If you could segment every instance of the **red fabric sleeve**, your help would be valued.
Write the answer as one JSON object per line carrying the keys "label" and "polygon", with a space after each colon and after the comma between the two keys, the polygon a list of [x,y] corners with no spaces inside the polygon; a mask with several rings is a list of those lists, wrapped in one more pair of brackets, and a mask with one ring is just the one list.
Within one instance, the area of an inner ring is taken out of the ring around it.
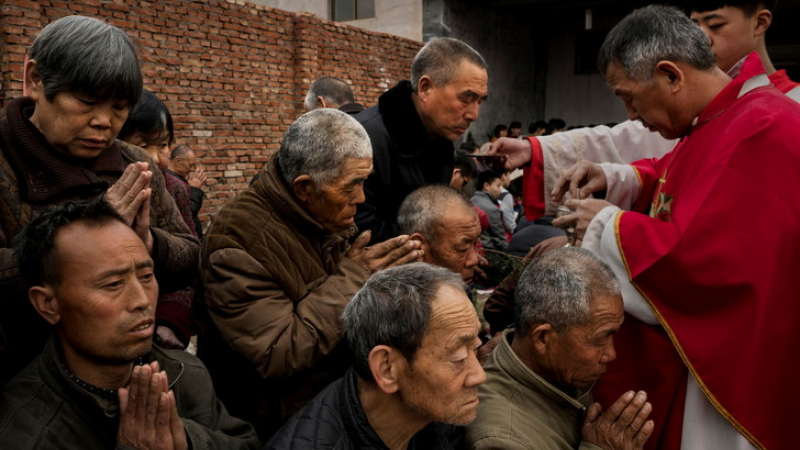
{"label": "red fabric sleeve", "polygon": [[543,156],[541,145],[536,137],[527,137],[531,144],[531,164],[523,169],[523,206],[526,218],[531,222],[543,216],[545,211]]}

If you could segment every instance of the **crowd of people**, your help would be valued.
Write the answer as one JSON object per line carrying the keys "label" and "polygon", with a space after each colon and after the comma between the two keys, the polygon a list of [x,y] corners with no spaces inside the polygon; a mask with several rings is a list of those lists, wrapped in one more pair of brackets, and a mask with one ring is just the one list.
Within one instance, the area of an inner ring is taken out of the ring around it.
{"label": "crowd of people", "polygon": [[[175,143],[173,119],[166,104],[144,86],[135,45],[122,30],[94,18],[70,15],[43,27],[31,47],[24,68],[25,95],[9,102],[0,124],[0,434],[1,448],[238,449],[781,449],[793,446],[793,357],[800,291],[791,274],[800,265],[799,214],[790,206],[795,164],[800,164],[800,86],[772,65],[763,40],[775,5],[768,0],[698,0],[683,11],[655,4],[632,12],[610,31],[599,52],[599,70],[628,111],[626,123],[569,129],[561,119],[533,122],[524,137],[520,121],[497,127],[487,146],[454,150],[489,94],[489,68],[480,53],[456,38],[431,38],[413,59],[409,75],[368,107],[357,102],[347,81],[327,76],[313,82],[305,99],[306,111],[289,126],[279,148],[244,192],[223,206],[206,227],[198,218],[206,176],[193,149]],[[474,296],[476,285],[493,291],[484,305]],[[562,229],[572,227],[577,240],[569,241]],[[504,266],[497,254],[516,263]]]}

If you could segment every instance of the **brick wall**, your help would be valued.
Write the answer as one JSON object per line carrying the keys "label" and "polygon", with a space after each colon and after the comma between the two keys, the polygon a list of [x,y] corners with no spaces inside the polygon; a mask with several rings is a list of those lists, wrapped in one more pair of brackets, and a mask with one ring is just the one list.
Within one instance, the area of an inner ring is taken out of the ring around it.
{"label": "brick wall", "polygon": [[385,34],[367,31],[319,19],[312,15],[291,13],[240,1],[215,1],[162,0],[156,1],[104,0],[61,1],[57,0],[0,0],[0,83],[0,101],[4,104],[22,93],[22,64],[28,47],[43,26],[65,15],[80,14],[101,18],[126,31],[139,45],[146,88],[156,93],[169,107],[176,125],[176,143],[190,145],[197,153],[209,177],[202,218],[206,219],[245,188],[252,177],[279,146],[282,135],[295,118],[304,112],[302,102],[309,86],[319,76],[334,75],[351,81],[358,101],[368,105],[374,104],[380,94],[399,80],[408,78],[410,62],[422,43]]}

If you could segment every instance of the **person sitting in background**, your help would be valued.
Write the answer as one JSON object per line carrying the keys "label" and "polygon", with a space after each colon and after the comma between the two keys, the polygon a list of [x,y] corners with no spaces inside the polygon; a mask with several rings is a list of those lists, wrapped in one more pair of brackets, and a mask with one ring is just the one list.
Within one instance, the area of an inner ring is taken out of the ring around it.
{"label": "person sitting in background", "polygon": [[473,179],[477,172],[477,168],[474,159],[463,155],[457,155],[455,159],[455,163],[452,177],[450,181],[450,187],[460,191]]}
{"label": "person sitting in background", "polygon": [[616,356],[612,337],[623,323],[623,304],[619,286],[611,269],[588,251],[580,248],[561,248],[544,254],[531,262],[521,277],[516,293],[515,328],[504,332],[499,344],[484,365],[488,381],[479,387],[480,402],[476,420],[467,427],[468,448],[476,449],[601,449],[612,450],[641,449],[653,431],[654,422],[646,420],[652,408],[645,393],[626,392],[604,412],[600,404],[592,402],[590,390]]}
{"label": "person sitting in background", "polygon": [[508,135],[508,128],[506,125],[502,124],[497,124],[499,125],[496,125],[493,131],[491,142],[493,142],[502,137],[507,137]]}
{"label": "person sitting in background", "polygon": [[355,114],[366,109],[362,104],[356,103],[352,89],[348,83],[340,78],[330,76],[326,76],[317,79],[312,84],[307,93],[304,103],[306,110],[309,111],[320,108],[331,108],[338,109],[349,114]]}
{"label": "person sitting in background", "polygon": [[420,244],[403,235],[366,248],[371,232],[365,231],[350,244],[357,232],[354,220],[357,204],[364,201],[363,186],[372,169],[372,151],[366,130],[349,114],[325,107],[304,114],[289,127],[278,152],[261,171],[261,176],[248,190],[219,210],[204,239],[201,255],[201,270],[204,287],[204,304],[209,320],[198,344],[198,355],[207,363],[221,397],[233,414],[253,422],[263,440],[327,385],[342,376],[347,368],[347,350],[342,341],[344,332],[338,317],[371,273],[422,258]]}
{"label": "person sitting in background", "polygon": [[504,250],[508,247],[508,242],[499,203],[499,198],[501,194],[501,175],[491,170],[487,170],[479,174],[477,181],[477,187],[478,189],[471,199],[472,204],[484,211],[489,219],[489,228],[484,231],[482,238],[482,243],[487,249]]}
{"label": "person sitting in background", "polygon": [[508,128],[508,132],[507,137],[515,139],[520,138],[522,134],[522,126],[521,122],[517,121],[512,121]]}
{"label": "person sitting in background", "polygon": [[480,260],[476,247],[480,241],[481,227],[476,209],[462,193],[450,187],[438,185],[431,185],[416,190],[405,199],[398,212],[398,223],[400,232],[421,243],[424,262],[443,267],[460,274],[467,285],[472,281]]}
{"label": "person sitting in background", "polygon": [[188,185],[190,190],[190,210],[192,218],[192,223],[199,238],[203,236],[202,225],[198,217],[199,212],[202,208],[204,193],[202,188],[206,182],[207,178],[204,169],[197,167],[197,157],[195,152],[187,145],[179,145],[174,148],[169,156],[166,172],[171,175],[177,178]]}
{"label": "person sitting in background", "polygon": [[343,378],[330,385],[274,435],[265,448],[269,450],[303,449],[308,450],[337,449],[415,449],[438,450],[463,448],[464,427],[475,419],[478,402],[478,386],[486,380],[475,353],[481,342],[478,336],[480,323],[459,276],[449,270],[424,263],[414,263],[380,272],[372,276],[345,309],[342,319],[352,353],[352,367]]}
{"label": "person sitting in background", "polygon": [[528,136],[540,136],[544,135],[547,131],[547,122],[543,121],[544,120],[540,120],[530,124],[528,128]]}
{"label": "person sitting in background", "polygon": [[6,449],[43,449],[66,448],[104,449],[116,448],[225,449],[258,449],[258,441],[252,426],[229,415],[215,394],[209,374],[197,358],[183,351],[165,350],[153,345],[158,284],[154,275],[155,264],[141,239],[112,206],[99,198],[88,201],[66,201],[39,216],[15,240],[15,250],[30,302],[38,312],[56,331],[35,361],[10,381],[0,393],[0,447]]}
{"label": "person sitting in background", "polygon": [[548,123],[546,135],[551,135],[562,132],[566,130],[566,122],[559,118],[553,118],[548,121]]}
{"label": "person sitting in background", "polygon": [[[174,176],[166,172],[171,144],[174,137],[174,131],[172,117],[166,105],[147,89],[143,89],[140,99],[132,109],[118,135],[118,139],[140,147],[148,153],[164,176],[166,189],[172,197],[183,219],[192,232],[196,236],[190,208],[189,186]],[[191,285],[177,291],[160,295],[157,321],[156,338],[159,345],[165,348],[182,349],[188,345],[192,332],[192,309],[194,290]]]}
{"label": "person sitting in background", "polygon": [[0,292],[4,293],[0,307],[0,323],[8,342],[8,352],[0,357],[0,383],[21,369],[40,352],[52,329],[32,308],[20,277],[16,258],[10,248],[11,240],[29,223],[50,207],[70,199],[105,197],[142,240],[155,263],[155,270],[162,292],[172,292],[187,285],[196,278],[199,243],[182,219],[166,189],[164,179],[151,158],[139,148],[115,139],[131,108],[137,103],[142,91],[142,77],[134,44],[124,32],[97,19],[73,15],[61,18],[47,25],[34,40],[25,67],[25,83],[29,96],[15,99],[8,103],[5,116],[0,122],[0,203],[5,205],[0,220]]}

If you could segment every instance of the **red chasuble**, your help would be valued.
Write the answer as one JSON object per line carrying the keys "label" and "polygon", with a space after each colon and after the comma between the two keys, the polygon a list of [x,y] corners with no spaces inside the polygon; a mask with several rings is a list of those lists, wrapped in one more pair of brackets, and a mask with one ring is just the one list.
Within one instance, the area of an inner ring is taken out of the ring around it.
{"label": "red chasuble", "polygon": [[642,160],[633,164],[643,184],[638,212],[649,202],[650,213],[624,212],[617,215],[615,231],[619,250],[632,282],[652,307],[662,327],[651,327],[629,316],[615,339],[618,356],[593,393],[607,407],[626,389],[647,389],[657,427],[647,446],[679,449],[686,377],[690,372],[714,407],[757,448],[782,449],[798,448],[796,432],[800,393],[796,376],[800,371],[800,278],[795,272],[800,271],[800,106],[772,87],[759,87],[736,99],[747,80],[764,70],[756,53],[751,55],[739,75],[703,110],[692,129],[674,150],[659,160]]}

